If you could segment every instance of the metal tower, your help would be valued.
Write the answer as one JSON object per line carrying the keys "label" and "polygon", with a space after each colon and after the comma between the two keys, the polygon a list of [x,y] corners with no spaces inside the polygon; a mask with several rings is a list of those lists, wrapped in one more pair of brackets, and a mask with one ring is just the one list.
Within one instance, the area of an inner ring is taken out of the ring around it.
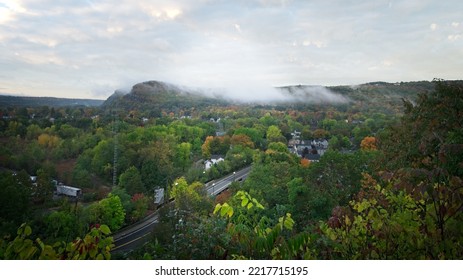
{"label": "metal tower", "polygon": [[113,166],[113,188],[115,188],[117,184],[117,170],[118,142],[118,137],[117,124],[116,115],[114,115],[114,120],[112,129],[114,144]]}

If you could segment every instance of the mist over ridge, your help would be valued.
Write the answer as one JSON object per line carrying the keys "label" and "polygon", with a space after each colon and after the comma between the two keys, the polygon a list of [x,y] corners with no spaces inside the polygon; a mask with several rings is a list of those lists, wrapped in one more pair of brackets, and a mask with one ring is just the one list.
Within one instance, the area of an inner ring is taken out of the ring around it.
{"label": "mist over ridge", "polygon": [[220,88],[210,88],[192,87],[159,81],[152,80],[135,84],[130,91],[124,90],[116,90],[114,94],[108,98],[108,100],[117,97],[124,97],[128,99],[149,95],[157,95],[160,97],[167,94],[173,96],[187,96],[191,98],[195,98],[218,99],[226,102],[237,103],[277,104],[282,103],[328,104],[337,104],[348,103],[351,99],[334,91],[327,87],[316,85],[304,85],[277,87],[244,84],[242,85],[238,84]]}

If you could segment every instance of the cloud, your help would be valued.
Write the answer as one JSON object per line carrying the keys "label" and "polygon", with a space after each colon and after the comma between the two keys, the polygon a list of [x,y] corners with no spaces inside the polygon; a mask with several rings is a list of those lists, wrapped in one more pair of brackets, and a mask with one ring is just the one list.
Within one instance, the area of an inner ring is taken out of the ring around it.
{"label": "cloud", "polygon": [[450,34],[452,35],[448,35],[448,40],[452,42],[459,40],[463,38],[463,35],[459,34]]}
{"label": "cloud", "polygon": [[317,48],[321,48],[326,47],[326,43],[318,40],[312,41],[308,40],[304,40],[302,44],[304,46],[316,46]]}
{"label": "cloud", "polygon": [[388,60],[383,60],[382,63],[383,65],[388,67],[393,65],[393,62]]}
{"label": "cloud", "polygon": [[167,6],[163,6],[159,7],[158,5],[154,4],[147,3],[141,2],[140,6],[142,10],[146,11],[147,14],[154,18],[158,21],[165,21],[174,20],[182,14],[182,10],[179,8]]}
{"label": "cloud", "polygon": [[240,33],[242,33],[241,28],[239,24],[234,24],[235,29]]}
{"label": "cloud", "polygon": [[21,14],[27,13],[27,10],[18,2],[20,1],[5,1],[4,3],[0,3],[0,24],[4,24],[15,20],[18,15]]}
{"label": "cloud", "polygon": [[275,103],[294,103],[292,102],[311,104],[331,104],[348,103],[351,99],[338,94],[323,86],[306,86],[276,87],[272,87],[262,86],[261,84],[246,82],[222,88],[193,88],[182,86],[173,86],[177,89],[179,88],[185,91],[198,93],[210,97],[218,97],[237,102],[266,104]]}
{"label": "cloud", "polygon": [[348,103],[349,99],[348,98],[333,92],[327,88],[322,86],[295,86],[297,87],[281,88],[280,89],[289,102],[299,102],[313,104],[327,104]]}

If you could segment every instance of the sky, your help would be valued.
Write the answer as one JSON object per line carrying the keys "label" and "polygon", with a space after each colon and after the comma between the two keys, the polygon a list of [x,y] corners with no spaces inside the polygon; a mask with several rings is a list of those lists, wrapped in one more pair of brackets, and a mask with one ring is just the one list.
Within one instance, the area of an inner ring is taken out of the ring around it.
{"label": "sky", "polygon": [[129,90],[136,83],[151,80],[156,80],[194,88],[227,89],[228,94],[265,96],[266,88],[290,85],[352,85],[376,81],[392,82],[463,78],[463,0],[438,1],[424,0],[389,1],[321,0],[237,0],[231,1],[195,0],[119,0],[115,1],[103,0],[0,0],[0,94],[105,99],[117,89]]}

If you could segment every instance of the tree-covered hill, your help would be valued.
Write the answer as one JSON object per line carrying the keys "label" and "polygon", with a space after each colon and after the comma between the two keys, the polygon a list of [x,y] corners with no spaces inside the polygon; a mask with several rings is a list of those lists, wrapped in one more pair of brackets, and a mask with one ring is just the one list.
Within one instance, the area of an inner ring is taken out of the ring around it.
{"label": "tree-covered hill", "polygon": [[162,112],[173,112],[181,110],[196,108],[197,109],[205,108],[209,106],[224,106],[230,104],[223,99],[205,96],[202,93],[191,90],[184,90],[179,87],[165,83],[156,81],[149,81],[135,84],[129,93],[124,93],[117,91],[112,95],[103,103],[102,108],[105,110],[111,109],[128,111],[135,110],[147,112],[150,111],[149,115],[153,117],[158,117],[162,115]]}
{"label": "tree-covered hill", "polygon": [[[132,87],[131,91],[127,93],[117,90],[105,100],[89,99],[77,99],[46,97],[35,97],[0,95],[0,108],[15,107],[39,107],[43,106],[54,107],[66,107],[73,106],[100,107],[104,110],[112,109],[128,111],[133,110],[150,112],[150,116],[161,116],[162,112],[173,112],[192,109],[199,110],[214,106],[229,106],[240,101],[225,97],[221,94],[210,90],[200,90],[190,89],[158,81],[147,81],[136,84]],[[248,103],[245,105],[289,106],[293,107],[316,106],[329,106],[342,107],[347,105],[354,109],[365,110],[396,114],[402,109],[402,99],[414,101],[420,93],[428,93],[434,89],[434,84],[429,81],[420,81],[416,82],[402,82],[398,83],[372,82],[355,86],[349,85],[332,86],[328,87],[308,85],[298,85],[281,87],[277,88],[284,98],[277,102],[263,97],[261,101],[254,103]],[[459,83],[463,81],[455,81]]]}
{"label": "tree-covered hill", "polygon": [[359,106],[361,111],[367,110],[371,111],[396,114],[402,111],[403,100],[408,100],[414,102],[417,98],[419,94],[423,94],[431,92],[434,88],[435,84],[433,82],[425,81],[419,81],[417,82],[404,82],[396,83],[374,82],[353,86],[339,86],[329,87],[329,89],[335,92],[347,97],[352,101],[353,105]]}
{"label": "tree-covered hill", "polygon": [[[149,81],[135,84],[127,94],[117,90],[102,105],[102,110],[115,110],[149,112],[146,116],[159,117],[164,113],[195,110],[200,111],[212,107],[224,107],[232,105],[267,107],[289,107],[299,109],[316,109],[320,107],[334,107],[364,112],[372,112],[390,114],[396,114],[402,111],[403,100],[414,102],[419,94],[428,93],[434,89],[434,84],[428,81],[391,83],[381,82],[374,82],[358,85],[345,85],[328,87],[308,85],[299,85],[280,87],[275,88],[281,95],[278,101],[262,96],[261,100],[252,102],[245,102],[227,97],[210,90],[194,90],[157,81]],[[233,96],[232,90],[229,95]],[[269,92],[269,96],[274,93]]]}

